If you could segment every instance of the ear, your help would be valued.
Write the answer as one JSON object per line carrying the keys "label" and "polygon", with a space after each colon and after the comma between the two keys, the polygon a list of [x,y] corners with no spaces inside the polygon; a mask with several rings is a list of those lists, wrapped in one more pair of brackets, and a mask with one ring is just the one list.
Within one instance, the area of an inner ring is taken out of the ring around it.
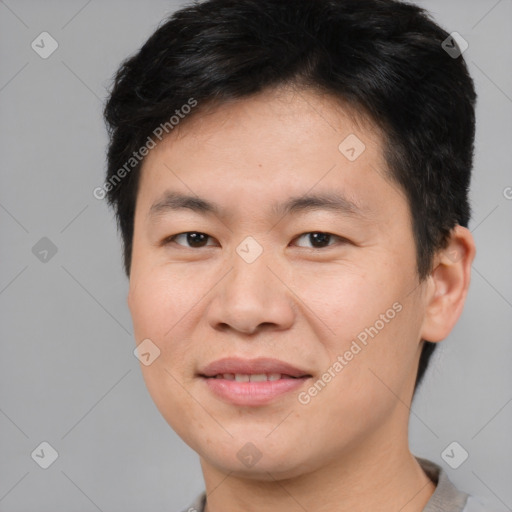
{"label": "ear", "polygon": [[452,230],[447,247],[437,252],[434,258],[433,271],[429,277],[426,295],[425,314],[421,332],[421,338],[433,342],[441,341],[448,336],[461,314],[470,283],[471,267],[476,251],[474,240],[472,234],[467,228],[458,225]]}

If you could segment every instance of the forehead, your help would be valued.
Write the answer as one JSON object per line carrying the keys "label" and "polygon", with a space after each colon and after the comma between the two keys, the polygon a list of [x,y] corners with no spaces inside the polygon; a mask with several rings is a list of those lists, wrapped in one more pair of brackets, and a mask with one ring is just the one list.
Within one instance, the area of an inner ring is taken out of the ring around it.
{"label": "forehead", "polygon": [[337,187],[347,201],[360,206],[365,202],[356,197],[361,187],[370,190],[372,181],[381,182],[388,172],[382,149],[383,141],[380,132],[363,117],[346,108],[331,96],[312,91],[289,89],[271,90],[246,98],[217,105],[198,106],[194,114],[184,120],[148,154],[143,163],[139,189],[139,195],[147,210],[153,207],[157,199],[165,201],[166,188],[172,188],[190,196],[211,197],[215,203],[215,196],[224,201],[247,198],[247,191],[251,189],[252,197],[264,199],[272,210],[279,209],[278,200],[284,195],[298,197],[310,191],[323,195],[336,192],[332,187]]}
{"label": "forehead", "polygon": [[[382,132],[364,110],[350,106],[348,102],[333,95],[309,88],[300,88],[289,84],[264,90],[247,97],[216,102],[211,100],[197,106],[188,116],[184,116],[168,136],[167,139],[176,141],[185,136],[189,139],[194,137],[214,140],[216,135],[235,129],[240,135],[255,130],[271,130],[291,133],[297,142],[314,132],[321,133],[326,131],[333,135],[342,136],[348,129],[361,135],[371,144],[382,146]],[[264,131],[261,131],[255,142],[264,138]],[[279,141],[273,140],[274,144],[286,142],[283,136]],[[287,129],[279,130],[279,126]],[[294,126],[290,131],[290,124]]]}

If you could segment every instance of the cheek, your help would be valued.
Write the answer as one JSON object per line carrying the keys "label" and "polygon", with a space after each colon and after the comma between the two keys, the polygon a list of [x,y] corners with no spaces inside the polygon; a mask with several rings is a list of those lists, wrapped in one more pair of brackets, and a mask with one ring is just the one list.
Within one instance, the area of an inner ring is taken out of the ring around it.
{"label": "cheek", "polygon": [[[379,320],[379,315],[384,314],[389,310],[400,295],[400,283],[395,279],[391,280],[384,275],[384,270],[376,264],[365,268],[353,264],[349,266],[340,264],[329,268],[323,268],[319,266],[309,272],[302,271],[294,286],[294,290],[304,304],[304,315],[312,318],[322,331],[317,333],[319,338],[325,340],[325,344],[331,356],[335,356],[361,334],[362,339],[366,329]],[[394,315],[395,311],[391,310],[388,316]]]}
{"label": "cheek", "polygon": [[205,293],[200,281],[189,272],[179,270],[165,271],[157,267],[153,267],[133,276],[130,283],[130,296],[129,305],[137,340],[145,338],[150,338],[163,348],[167,339],[172,338],[174,333],[180,330],[180,321],[192,312],[200,297]]}
{"label": "cheek", "polygon": [[[170,271],[155,268],[142,272],[133,272],[130,282],[129,308],[131,313],[136,343],[149,338],[160,350],[160,355],[148,366],[140,365],[141,370],[147,389],[159,411],[173,429],[186,440],[188,426],[192,420],[198,429],[203,429],[201,416],[197,415],[193,403],[188,393],[190,369],[192,364],[186,352],[191,350],[188,332],[190,325],[187,321],[193,316],[194,307],[204,292],[194,286],[190,276],[176,270]],[[187,422],[182,421],[184,410],[187,410]]]}
{"label": "cheek", "polygon": [[421,322],[421,306],[414,293],[410,294],[413,280],[399,274],[395,268],[375,263],[368,272],[359,271],[352,269],[333,274],[318,272],[313,276],[305,275],[297,285],[297,293],[321,321],[314,320],[319,329],[316,335],[322,343],[325,356],[322,360],[323,373],[321,377],[328,382],[315,396],[323,396],[335,410],[339,408],[345,411],[374,411],[375,414],[389,406],[389,402],[397,399],[390,390],[398,390],[411,375],[415,367]]}
{"label": "cheek", "polygon": [[134,275],[130,283],[130,293],[129,304],[133,325],[136,344],[148,338],[158,347],[159,355],[150,366],[141,365],[141,370],[148,389],[155,403],[165,417],[168,408],[173,411],[186,397],[182,395],[182,386],[188,386],[183,377],[190,375],[193,362],[186,356],[190,348],[190,338],[187,326],[193,316],[195,306],[203,293],[194,286],[187,275],[182,272],[165,272],[155,267]]}
{"label": "cheek", "polygon": [[[198,333],[199,326],[204,319],[205,302],[218,279],[218,273],[201,271],[194,263],[185,265],[147,266],[139,272],[134,272],[130,281],[130,289],[129,306],[134,329],[134,334],[137,344],[148,338],[159,348],[160,354],[153,365],[165,367],[183,385],[187,386],[194,373],[197,353],[199,349],[202,356],[207,357],[208,349],[204,344],[204,339]],[[145,374],[151,374],[151,380],[147,380],[148,384],[163,390],[166,386],[173,388],[179,384],[166,373],[150,373],[150,368],[142,365],[141,369]]]}

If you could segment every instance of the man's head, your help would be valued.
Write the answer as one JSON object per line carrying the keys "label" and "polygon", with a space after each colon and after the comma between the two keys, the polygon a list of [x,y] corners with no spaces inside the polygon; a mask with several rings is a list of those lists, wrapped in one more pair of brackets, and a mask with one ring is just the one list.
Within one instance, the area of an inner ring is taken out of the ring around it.
{"label": "man's head", "polygon": [[[385,0],[301,0],[294,2],[247,0],[211,0],[176,12],[119,71],[104,113],[112,136],[108,153],[108,202],[114,206],[123,239],[125,269],[130,278],[129,302],[138,343],[147,338],[160,348],[162,367],[147,366],[144,375],[157,406],[181,436],[202,455],[206,450],[195,431],[209,421],[190,396],[211,400],[203,373],[205,365],[226,356],[287,358],[325,389],[303,393],[303,402],[287,403],[299,426],[308,414],[331,409],[334,418],[350,417],[341,428],[339,451],[358,436],[370,436],[373,428],[408,412],[393,410],[394,391],[406,401],[421,380],[436,342],[447,335],[460,314],[468,283],[467,277],[474,250],[467,227],[470,211],[467,198],[473,154],[475,91],[462,58],[452,58],[440,45],[449,35],[416,6]],[[282,403],[248,409],[254,430],[247,434],[247,417],[234,418],[231,406],[218,399],[215,418],[232,435],[256,440],[268,450],[275,441],[262,436],[282,412]],[[321,428],[326,418],[319,414],[292,434],[284,426],[279,429],[290,442],[310,428]],[[216,441],[218,461],[229,443],[207,432],[205,444]],[[353,353],[345,365],[333,367],[339,354]],[[328,446],[313,446],[309,464]],[[185,425],[175,417],[187,408],[190,415]],[[318,203],[328,200],[332,206],[318,210]]]}

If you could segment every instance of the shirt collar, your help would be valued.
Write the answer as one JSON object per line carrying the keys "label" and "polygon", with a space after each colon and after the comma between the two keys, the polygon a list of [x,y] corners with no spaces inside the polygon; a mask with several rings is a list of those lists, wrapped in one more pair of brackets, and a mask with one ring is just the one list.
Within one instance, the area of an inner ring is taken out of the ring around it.
{"label": "shirt collar", "polygon": [[423,470],[436,486],[436,488],[422,512],[462,512],[469,495],[457,489],[450,480],[445,470],[440,466],[429,460],[419,457],[415,457]]}

